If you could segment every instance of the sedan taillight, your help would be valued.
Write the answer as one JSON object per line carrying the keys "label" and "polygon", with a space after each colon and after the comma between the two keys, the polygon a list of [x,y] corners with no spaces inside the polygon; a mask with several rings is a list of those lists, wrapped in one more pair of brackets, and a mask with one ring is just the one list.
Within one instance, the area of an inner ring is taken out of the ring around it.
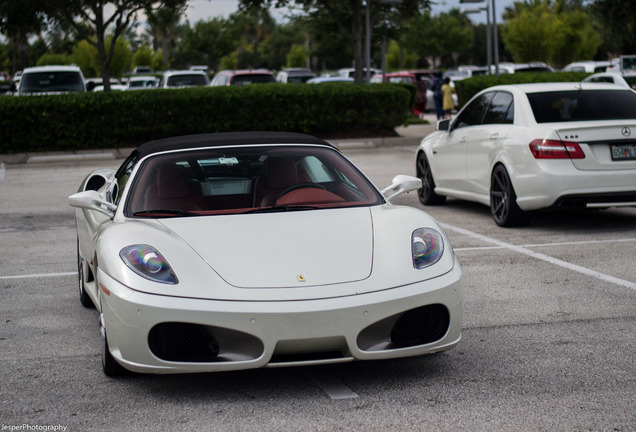
{"label": "sedan taillight", "polygon": [[578,143],[574,142],[556,140],[540,139],[535,139],[529,144],[531,152],[536,159],[584,159],[585,155]]}

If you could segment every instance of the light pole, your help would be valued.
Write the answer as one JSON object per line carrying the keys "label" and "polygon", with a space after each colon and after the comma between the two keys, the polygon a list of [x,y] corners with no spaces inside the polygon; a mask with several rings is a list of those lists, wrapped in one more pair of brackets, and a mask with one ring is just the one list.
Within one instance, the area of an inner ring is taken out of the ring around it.
{"label": "light pole", "polygon": [[[494,45],[494,55],[495,75],[499,76],[499,60],[498,37],[498,31],[496,17],[495,0],[460,0],[460,4],[465,3],[482,3],[485,1],[485,5],[478,8],[462,8],[462,13],[476,13],[485,10],[487,14],[487,47],[488,69],[488,73],[491,74],[491,53]],[[493,40],[491,44],[491,33],[490,16],[492,10],[493,22],[492,29]],[[490,6],[492,1],[492,7]]]}
{"label": "light pole", "polygon": [[[366,0],[365,21],[366,32],[365,33],[365,68],[366,66],[365,77],[366,83],[369,84],[370,82],[370,71],[371,67],[370,63],[371,51],[371,35],[370,12],[370,0]],[[401,4],[404,0],[379,0],[379,4],[387,4],[394,5]],[[385,54],[383,51],[383,57]],[[384,62],[384,56],[383,59]]]}

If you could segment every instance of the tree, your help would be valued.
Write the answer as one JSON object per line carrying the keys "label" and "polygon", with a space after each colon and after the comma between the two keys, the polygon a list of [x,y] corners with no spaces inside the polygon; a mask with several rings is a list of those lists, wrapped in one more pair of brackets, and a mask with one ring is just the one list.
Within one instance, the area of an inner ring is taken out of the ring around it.
{"label": "tree", "polygon": [[4,33],[11,42],[13,48],[12,53],[12,74],[19,69],[24,69],[27,65],[27,51],[29,35],[37,34],[44,28],[45,16],[43,11],[44,5],[44,0],[24,0],[20,1],[4,0],[0,2],[0,32]]}
{"label": "tree", "polygon": [[403,45],[409,50],[418,54],[421,59],[428,59],[432,68],[440,67],[443,56],[450,56],[455,67],[460,53],[470,50],[473,45],[473,30],[469,20],[455,9],[447,13],[442,13],[437,16],[431,16],[429,12],[419,15],[408,22],[402,38]]}
{"label": "tree", "polygon": [[[61,23],[67,23],[75,28],[79,36],[95,47],[98,53],[100,65],[100,74],[103,79],[105,91],[110,91],[110,67],[115,51],[119,37],[135,24],[139,13],[145,12],[150,13],[158,8],[163,7],[177,8],[179,4],[184,4],[186,0],[95,0],[47,0],[45,9],[50,17]],[[107,47],[108,34],[112,38]]]}
{"label": "tree", "polygon": [[[86,40],[82,40],[74,48],[72,57],[75,64],[79,66],[87,77],[91,77],[100,76],[101,64],[98,51],[93,44]],[[112,60],[109,65],[109,77],[121,77],[125,71],[129,69],[131,62],[132,55],[129,44],[126,40],[120,38],[115,43]],[[109,36],[106,41],[106,49],[110,50],[113,38]]]}
{"label": "tree", "polygon": [[160,49],[163,54],[163,70],[168,70],[170,66],[170,54],[177,40],[179,22],[185,11],[187,5],[183,3],[174,5],[160,7],[153,11],[149,11],[147,15],[147,23],[150,28],[149,32],[153,35],[156,43],[155,49]]}
{"label": "tree", "polygon": [[214,18],[208,21],[198,21],[192,28],[188,25],[184,27],[182,39],[176,54],[176,62],[185,66],[194,64],[201,65],[206,65],[213,70],[217,70],[220,65],[221,59],[231,53],[237,46],[237,40],[241,37],[238,28],[234,27],[230,21],[222,18]]}
{"label": "tree", "polygon": [[622,54],[636,54],[636,2],[632,1],[618,0],[595,0],[590,7],[591,10],[601,23],[601,27],[608,50],[615,56]]}
{"label": "tree", "polygon": [[[280,7],[287,6],[294,4],[302,7],[305,12],[311,15],[327,15],[336,25],[340,34],[349,39],[353,49],[355,72],[354,79],[358,84],[363,82],[364,53],[365,9],[363,0],[239,0],[240,7],[245,10],[254,7],[269,7],[273,6]],[[429,6],[430,0],[403,0],[402,4],[398,6],[376,2],[369,3],[369,20],[375,24],[377,17],[388,12],[391,8],[396,7],[401,10],[403,15],[411,15]]]}
{"label": "tree", "polygon": [[527,3],[514,3],[514,9],[508,9],[506,13],[506,24],[502,32],[502,36],[504,43],[516,62],[543,61],[558,66],[562,66],[574,60],[590,58],[594,56],[601,42],[600,36],[595,29],[588,16],[577,2],[569,4],[564,1],[535,0]]}

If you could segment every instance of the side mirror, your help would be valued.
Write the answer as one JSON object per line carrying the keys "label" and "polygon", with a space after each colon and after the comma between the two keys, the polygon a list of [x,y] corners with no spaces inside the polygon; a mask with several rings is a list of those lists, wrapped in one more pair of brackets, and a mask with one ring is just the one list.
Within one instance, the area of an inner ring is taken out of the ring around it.
{"label": "side mirror", "polygon": [[106,215],[111,218],[114,216],[114,212],[117,208],[117,206],[102,199],[99,193],[93,190],[89,190],[77,193],[69,197],[69,206],[96,211]]}
{"label": "side mirror", "polygon": [[388,187],[382,190],[381,192],[385,199],[389,200],[401,194],[410,192],[418,190],[422,188],[422,182],[419,178],[406,175],[399,175],[394,178],[392,184]]}
{"label": "side mirror", "polygon": [[92,81],[90,81],[86,84],[86,88],[89,92],[94,90],[96,86],[96,83]]}
{"label": "side mirror", "polygon": [[450,130],[450,126],[451,120],[449,119],[444,119],[437,122],[436,129],[438,131],[448,131]]}

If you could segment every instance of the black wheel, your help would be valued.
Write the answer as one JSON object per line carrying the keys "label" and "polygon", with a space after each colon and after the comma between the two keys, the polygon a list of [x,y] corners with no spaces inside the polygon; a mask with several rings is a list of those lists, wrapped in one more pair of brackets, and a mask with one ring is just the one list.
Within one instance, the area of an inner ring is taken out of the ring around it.
{"label": "black wheel", "polygon": [[84,264],[79,251],[79,238],[77,241],[77,250],[78,272],[78,282],[80,303],[87,308],[94,308],[95,306],[92,300],[88,294],[85,289],[84,280]]}
{"label": "black wheel", "polygon": [[503,165],[497,165],[494,170],[491,177],[490,195],[491,213],[495,222],[502,227],[509,227],[524,226],[529,223],[532,215],[520,209],[516,202],[517,197],[507,172]]}
{"label": "black wheel", "polygon": [[278,195],[277,199],[279,199],[288,193],[294,190],[306,188],[314,188],[326,190],[327,189],[323,186],[317,183],[309,182],[303,182],[295,184],[294,184],[290,186],[285,189]]}
{"label": "black wheel", "polygon": [[418,155],[416,169],[417,175],[422,181],[422,188],[418,190],[418,197],[421,203],[425,205],[439,205],[444,203],[447,197],[438,195],[434,192],[435,186],[430,166],[423,152]]}

